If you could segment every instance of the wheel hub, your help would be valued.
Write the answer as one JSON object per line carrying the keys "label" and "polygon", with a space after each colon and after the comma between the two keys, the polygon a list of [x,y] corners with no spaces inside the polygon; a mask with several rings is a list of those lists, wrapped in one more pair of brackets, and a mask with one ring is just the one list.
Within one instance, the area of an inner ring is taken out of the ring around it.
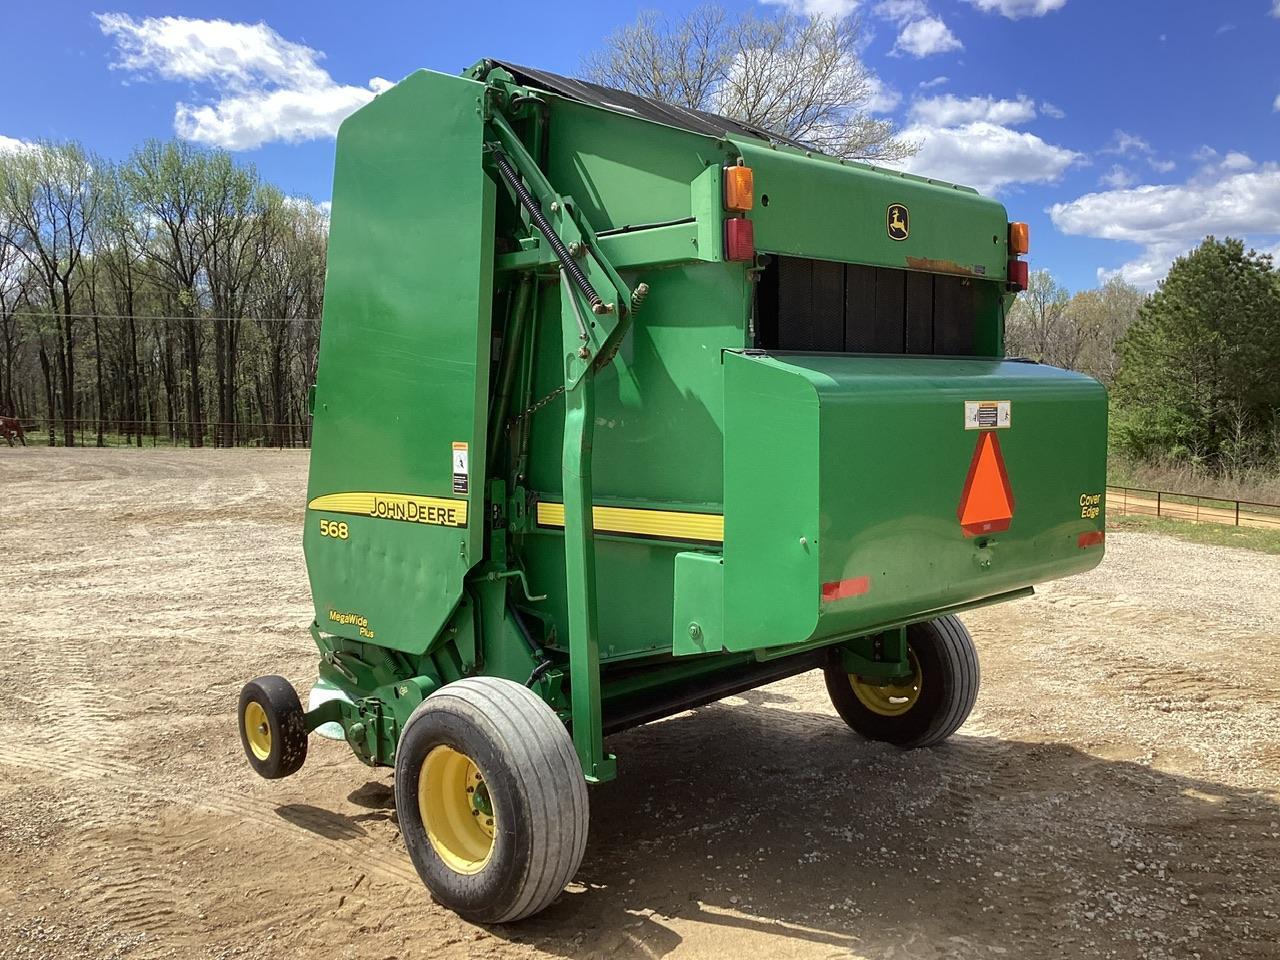
{"label": "wheel hub", "polygon": [[251,751],[258,760],[265,760],[270,756],[272,741],[270,727],[265,710],[257,701],[249,701],[245,707],[243,721],[246,735]]}
{"label": "wheel hub", "polygon": [[918,701],[922,687],[922,676],[919,663],[913,651],[908,647],[908,658],[911,669],[911,675],[885,683],[879,683],[851,674],[849,680],[856,697],[867,709],[881,716],[890,717],[900,716],[911,710]]}
{"label": "wheel hub", "polygon": [[439,745],[429,752],[420,770],[418,796],[419,809],[430,842],[435,851],[450,869],[463,874],[474,874],[482,870],[491,858],[495,844],[497,815],[482,773],[469,756],[446,745]]}

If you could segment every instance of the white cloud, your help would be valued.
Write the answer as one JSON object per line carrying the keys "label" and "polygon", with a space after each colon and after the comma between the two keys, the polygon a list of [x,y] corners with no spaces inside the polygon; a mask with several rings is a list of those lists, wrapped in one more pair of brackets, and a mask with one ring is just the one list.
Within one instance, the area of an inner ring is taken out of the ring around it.
{"label": "white cloud", "polygon": [[1112,143],[1101,151],[1102,153],[1129,156],[1137,154],[1150,155],[1153,151],[1148,142],[1140,136],[1128,133],[1122,130],[1115,130]]}
{"label": "white cloud", "polygon": [[1230,151],[1225,156],[1220,165],[1221,169],[1234,172],[1249,170],[1256,166],[1255,162],[1246,154],[1236,151]]}
{"label": "white cloud", "polygon": [[35,149],[36,145],[27,141],[0,135],[0,154],[11,152],[17,152]]}
{"label": "white cloud", "polygon": [[950,51],[963,49],[963,45],[940,18],[930,16],[925,18],[911,21],[902,27],[892,52],[904,52],[918,59]]}
{"label": "white cloud", "polygon": [[1053,119],[1063,119],[1066,115],[1065,111],[1049,101],[1042,101],[1040,105],[1041,112],[1046,116]]}
{"label": "white cloud", "polygon": [[1099,270],[1099,280],[1118,275],[1143,289],[1151,289],[1164,276],[1172,260],[1209,234],[1239,236],[1265,243],[1280,234],[1280,164],[1270,163],[1239,169],[1250,158],[1233,152],[1219,161],[1213,160],[1184,184],[1139,186],[1087,194],[1070,202],[1054,204],[1048,211],[1053,223],[1062,233],[1135,243],[1144,248],[1139,256],[1114,271]]}
{"label": "white cloud", "polygon": [[918,88],[922,90],[926,90],[949,83],[949,78],[943,74],[926,81],[922,81],[918,84]]}
{"label": "white cloud", "polygon": [[859,6],[860,0],[760,0],[764,4],[782,6],[792,13],[813,17],[820,16],[842,18],[851,14]]}
{"label": "white cloud", "polygon": [[906,53],[918,59],[947,51],[963,49],[963,45],[940,18],[933,14],[925,0],[880,0],[873,9],[876,16],[896,23],[901,28],[891,54]]}
{"label": "white cloud", "polygon": [[930,16],[931,12],[924,0],[881,0],[874,9],[876,15],[902,24],[908,21]]}
{"label": "white cloud", "polygon": [[[1148,141],[1142,137],[1122,130],[1116,130],[1110,144],[1098,152],[1104,155],[1113,155],[1131,158],[1144,158],[1151,169],[1159,173],[1168,173],[1175,169],[1176,163],[1171,160],[1159,159]],[[1206,161],[1217,156],[1216,152],[1207,146],[1202,146],[1194,156],[1197,160]]]}
{"label": "white cloud", "polygon": [[252,149],[277,139],[289,142],[333,136],[342,119],[391,84],[382,78],[373,78],[367,87],[338,84],[319,64],[321,51],[287,40],[263,22],[253,24],[179,17],[150,17],[137,20],[123,13],[96,14],[102,33],[115,42],[117,58],[111,67],[137,76],[206,86],[213,95],[204,103],[177,102],[175,109],[174,130],[184,138],[230,149]]}
{"label": "white cloud", "polygon": [[[1280,94],[1278,94],[1273,103],[1273,112],[1280,112]],[[1277,1],[1280,2],[1280,0]]]}
{"label": "white cloud", "polygon": [[868,90],[868,98],[865,106],[870,113],[883,114],[889,113],[896,109],[901,102],[901,94],[894,88],[886,84],[878,75],[869,74],[867,78]]}
{"label": "white cloud", "polygon": [[1099,178],[1099,183],[1114,190],[1131,186],[1136,182],[1136,178],[1129,170],[1117,164]]}
{"label": "white cloud", "polygon": [[1063,147],[1051,144],[1028,132],[1015,130],[984,120],[953,127],[938,127],[925,124],[912,124],[901,132],[902,139],[922,141],[921,150],[903,166],[911,172],[968,185],[989,193],[1013,184],[1056,182],[1070,166],[1085,161],[1083,155]]}
{"label": "white cloud", "polygon": [[1065,5],[1066,0],[967,0],[974,6],[985,13],[998,13],[1010,19],[1017,19],[1025,17],[1038,17],[1061,8]]}
{"label": "white cloud", "polygon": [[951,127],[982,121],[1000,125],[1014,125],[1027,122],[1036,117],[1035,102],[1021,94],[1016,100],[997,99],[989,96],[985,97],[959,98],[950,94],[942,96],[916,100],[910,110],[911,123],[940,127]]}
{"label": "white cloud", "polygon": [[1273,0],[1273,5],[1272,9],[1271,14],[1274,17],[1280,18],[1280,0]]}

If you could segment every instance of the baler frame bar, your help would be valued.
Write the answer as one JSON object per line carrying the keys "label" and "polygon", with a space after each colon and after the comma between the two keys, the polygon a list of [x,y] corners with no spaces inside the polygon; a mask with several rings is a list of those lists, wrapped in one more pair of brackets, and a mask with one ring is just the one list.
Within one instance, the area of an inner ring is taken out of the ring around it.
{"label": "baler frame bar", "polygon": [[[563,391],[566,403],[563,431],[562,473],[566,583],[568,592],[570,710],[573,745],[587,781],[604,782],[616,776],[616,758],[604,752],[596,583],[591,462],[595,421],[594,373],[612,360],[630,325],[634,294],[600,250],[594,230],[578,212],[570,197],[558,194],[507,120],[495,110],[487,117],[496,141],[488,146],[495,168],[560,261],[562,342],[565,351]],[[614,305],[603,303],[588,275],[595,267],[617,294]],[[585,320],[577,299],[580,294],[591,307],[593,319]]]}

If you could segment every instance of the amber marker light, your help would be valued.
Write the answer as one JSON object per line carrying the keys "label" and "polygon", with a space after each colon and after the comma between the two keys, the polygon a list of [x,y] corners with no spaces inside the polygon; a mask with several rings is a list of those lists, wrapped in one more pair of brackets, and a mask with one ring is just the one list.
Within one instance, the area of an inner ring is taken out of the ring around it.
{"label": "amber marker light", "polygon": [[1010,222],[1009,227],[1009,252],[1011,256],[1023,256],[1029,252],[1029,225],[1024,222]]}
{"label": "amber marker light", "polygon": [[752,209],[754,198],[753,172],[750,168],[742,165],[724,167],[723,177],[724,185],[724,206],[726,210],[734,212],[746,212]]}

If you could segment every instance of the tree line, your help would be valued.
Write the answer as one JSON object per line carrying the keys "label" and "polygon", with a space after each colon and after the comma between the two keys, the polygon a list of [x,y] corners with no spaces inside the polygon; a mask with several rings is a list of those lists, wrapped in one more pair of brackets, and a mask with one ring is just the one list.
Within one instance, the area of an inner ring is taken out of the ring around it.
{"label": "tree line", "polygon": [[1280,276],[1269,255],[1247,250],[1242,240],[1207,238],[1197,248],[1176,259],[1155,292],[1148,296],[1115,278],[1096,289],[1071,295],[1046,271],[1033,272],[1027,290],[1018,296],[1006,322],[1006,353],[1088,373],[1111,388],[1112,449],[1136,461],[1190,466],[1231,478],[1253,470],[1280,472]]}
{"label": "tree line", "polygon": [[306,390],[314,380],[327,241],[327,215],[317,204],[285,195],[231,155],[176,141],[148,141],[123,162],[113,163],[73,143],[38,143],[0,154],[0,414],[39,418],[51,444],[76,445],[89,425],[91,440],[101,446],[110,435],[139,445],[161,441],[228,446],[251,439],[284,446],[307,441]]}

